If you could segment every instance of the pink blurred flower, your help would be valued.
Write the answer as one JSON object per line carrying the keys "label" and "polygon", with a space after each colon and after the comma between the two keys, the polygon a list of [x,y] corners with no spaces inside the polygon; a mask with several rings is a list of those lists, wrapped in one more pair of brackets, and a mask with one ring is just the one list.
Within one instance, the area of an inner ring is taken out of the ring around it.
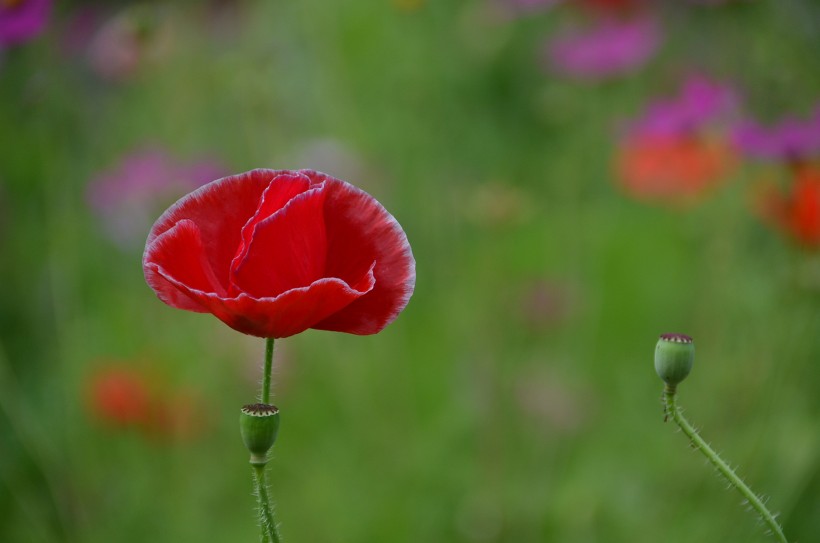
{"label": "pink blurred flower", "polygon": [[101,26],[89,44],[88,54],[91,67],[101,78],[116,81],[121,81],[128,78],[136,71],[140,61],[141,53],[140,35],[138,25],[132,18],[124,17],[116,17]]}
{"label": "pink blurred flower", "polygon": [[160,148],[150,147],[136,150],[128,155],[115,167],[100,174],[89,183],[87,190],[87,198],[91,207],[98,215],[106,227],[107,236],[122,246],[133,247],[141,245],[156,213],[183,195],[204,184],[224,176],[228,170],[216,159],[206,158],[188,162],[179,161]]}
{"label": "pink blurred flower", "polygon": [[650,103],[641,117],[629,125],[630,135],[642,138],[651,137],[665,137],[690,136],[727,122],[736,112],[739,100],[733,89],[726,85],[712,81],[702,75],[692,75],[685,81],[678,96],[673,98],[660,99]]}
{"label": "pink blurred flower", "polygon": [[172,46],[174,31],[171,19],[167,16],[167,12],[146,4],[128,8],[101,24],[88,46],[88,59],[91,69],[101,78],[115,82],[122,82],[136,75],[145,64],[165,58]]}
{"label": "pink blurred flower", "polygon": [[43,31],[49,18],[52,6],[52,0],[0,0],[0,47],[15,45],[33,39]]}
{"label": "pink blurred flower", "polygon": [[654,19],[644,16],[626,20],[608,18],[592,23],[587,26],[573,28],[551,39],[547,44],[547,54],[553,68],[558,72],[572,78],[592,81],[611,78],[634,72],[647,63],[656,52],[661,42],[661,29]]}
{"label": "pink blurred flower", "polygon": [[784,117],[779,123],[769,126],[763,126],[752,120],[747,120],[741,123],[734,132],[734,140],[737,146],[746,154],[751,157],[762,159],[788,161],[802,161],[820,156],[820,106],[818,106],[812,116],[807,119],[803,120],[792,117]]}

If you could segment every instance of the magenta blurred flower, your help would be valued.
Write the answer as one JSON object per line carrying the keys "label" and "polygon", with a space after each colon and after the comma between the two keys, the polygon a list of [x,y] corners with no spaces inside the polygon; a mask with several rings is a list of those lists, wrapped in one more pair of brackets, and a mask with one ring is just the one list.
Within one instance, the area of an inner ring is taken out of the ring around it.
{"label": "magenta blurred flower", "polygon": [[814,158],[820,156],[820,105],[809,119],[803,120],[792,117],[785,117],[778,123],[767,127],[750,120],[741,123],[734,132],[734,140],[736,145],[746,154],[752,157],[771,160],[796,161]]}
{"label": "magenta blurred flower", "polygon": [[661,41],[661,29],[654,19],[646,17],[639,17],[634,19],[622,20],[611,18],[580,28],[575,28],[551,39],[547,45],[547,54],[555,70],[570,77],[585,80],[597,80],[610,78],[633,72],[647,63],[657,50]]}
{"label": "magenta blurred flower", "polygon": [[112,240],[125,247],[137,247],[144,242],[144,234],[150,226],[156,213],[183,195],[204,184],[227,174],[227,169],[218,161],[210,158],[187,162],[180,162],[160,148],[143,148],[129,154],[114,168],[102,173],[90,182],[87,191],[88,202],[106,226],[106,233]]}
{"label": "magenta blurred flower", "polygon": [[643,116],[629,126],[630,134],[642,137],[663,137],[692,135],[722,121],[728,121],[735,112],[739,101],[735,92],[728,86],[714,82],[700,75],[695,75],[688,78],[683,85],[679,95],[674,98],[657,100],[648,105]]}
{"label": "magenta blurred flower", "polygon": [[52,0],[0,0],[0,47],[13,45],[25,42],[39,35],[45,27],[51,11]]}

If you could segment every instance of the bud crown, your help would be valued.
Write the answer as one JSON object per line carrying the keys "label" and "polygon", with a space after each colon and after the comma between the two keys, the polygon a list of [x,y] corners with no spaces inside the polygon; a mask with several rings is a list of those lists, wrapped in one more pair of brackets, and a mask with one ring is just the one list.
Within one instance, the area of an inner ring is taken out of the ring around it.
{"label": "bud crown", "polygon": [[685,379],[692,370],[694,358],[694,344],[692,338],[683,334],[669,333],[662,334],[656,345],[654,362],[656,371],[660,378],[670,387],[674,387]]}

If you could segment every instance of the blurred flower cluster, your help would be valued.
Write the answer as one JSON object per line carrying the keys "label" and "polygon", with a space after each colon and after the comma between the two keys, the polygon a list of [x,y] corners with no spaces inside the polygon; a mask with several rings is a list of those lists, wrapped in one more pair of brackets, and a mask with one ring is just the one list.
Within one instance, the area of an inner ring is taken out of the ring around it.
{"label": "blurred flower cluster", "polygon": [[730,180],[740,161],[750,162],[765,161],[775,166],[786,178],[785,186],[778,188],[771,183],[765,186],[757,200],[757,210],[766,222],[776,227],[806,248],[820,248],[820,108],[806,119],[784,116],[779,122],[766,126],[747,115],[737,93],[728,86],[711,82],[701,76],[694,76],[685,81],[679,97],[674,100],[660,100],[650,103],[642,116],[630,124],[621,136],[617,146],[615,168],[616,177],[627,193],[635,199],[676,206],[690,204],[704,198],[713,187]]}
{"label": "blurred flower cluster", "polygon": [[786,115],[779,122],[766,126],[753,119],[748,119],[737,126],[734,133],[735,144],[749,158],[775,163],[787,172],[789,180],[784,188],[770,184],[764,187],[758,200],[758,207],[763,219],[790,236],[805,247],[820,248],[820,105],[806,120]]}
{"label": "blurred flower cluster", "polygon": [[[614,138],[613,178],[626,194],[639,201],[680,208],[702,201],[718,187],[732,179],[741,164],[765,161],[775,166],[788,179],[780,183],[769,182],[759,193],[754,210],[766,222],[807,248],[820,248],[820,188],[818,181],[820,150],[820,105],[805,119],[785,114],[780,121],[768,124],[758,121],[744,102],[742,89],[727,81],[717,81],[692,68],[690,59],[682,62],[690,66],[678,80],[680,87],[675,96],[647,100],[638,117],[621,125]],[[646,68],[651,60],[659,55],[669,21],[689,9],[709,9],[728,2],[705,0],[691,0],[689,8],[680,5],[673,9],[663,3],[638,0],[503,0],[513,18],[545,14],[558,25],[544,40],[544,67],[549,77],[591,85],[631,76]]]}
{"label": "blurred flower cluster", "polygon": [[640,200],[685,204],[694,201],[730,175],[736,163],[734,153],[727,134],[727,126],[736,111],[738,101],[732,89],[701,76],[693,76],[685,81],[679,95],[672,99],[661,99],[648,103],[643,115],[629,125],[618,146],[616,161],[616,174],[624,189],[631,195]]}

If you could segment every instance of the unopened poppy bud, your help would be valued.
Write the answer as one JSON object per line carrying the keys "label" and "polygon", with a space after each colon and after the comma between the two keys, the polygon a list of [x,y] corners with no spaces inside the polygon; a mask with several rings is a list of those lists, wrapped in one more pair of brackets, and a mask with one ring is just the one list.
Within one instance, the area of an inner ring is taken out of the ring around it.
{"label": "unopened poppy bud", "polygon": [[275,442],[279,427],[279,411],[277,407],[271,405],[258,403],[242,406],[240,417],[240,431],[243,442],[251,454],[250,463],[256,465],[263,465],[267,463],[267,454]]}
{"label": "unopened poppy bud", "polygon": [[694,345],[691,337],[681,334],[662,334],[656,346],[654,363],[657,374],[673,391],[675,386],[686,378],[692,369],[694,357]]}

